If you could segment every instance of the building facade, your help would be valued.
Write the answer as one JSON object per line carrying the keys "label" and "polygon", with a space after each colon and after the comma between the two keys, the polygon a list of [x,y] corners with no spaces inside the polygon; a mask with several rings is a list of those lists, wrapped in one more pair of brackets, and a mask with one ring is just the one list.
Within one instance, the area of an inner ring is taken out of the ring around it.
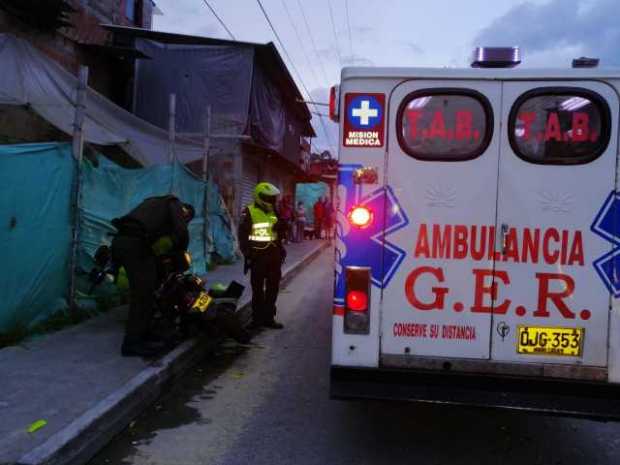
{"label": "building facade", "polygon": [[131,78],[133,65],[136,56],[133,52],[110,46],[111,34],[101,24],[113,24],[132,27],[151,28],[153,14],[158,11],[152,0],[0,0],[0,33],[10,33],[26,39],[45,54],[75,75],[81,65],[89,66],[89,85],[97,91],[125,108],[129,106],[129,98],[132,86]]}
{"label": "building facade", "polygon": [[166,33],[135,28],[109,27],[114,33],[114,46],[132,48],[149,58],[137,60],[135,71],[135,90],[132,108],[136,115],[163,129],[168,129],[170,112],[169,102],[171,93],[176,97],[175,129],[178,137],[195,140],[206,139],[208,130],[208,160],[193,160],[188,165],[198,175],[202,176],[206,165],[208,174],[218,185],[229,210],[234,218],[238,219],[244,206],[251,202],[255,185],[261,181],[273,182],[285,195],[294,196],[296,182],[305,176],[305,159],[309,145],[305,140],[315,135],[310,123],[311,115],[297,87],[274,45],[225,40]]}
{"label": "building facade", "polygon": [[[169,96],[176,95],[175,128],[178,140],[189,140],[198,147],[208,138],[208,156],[181,160],[200,177],[206,174],[217,183],[232,217],[238,219],[243,208],[251,201],[254,185],[263,180],[272,182],[287,196],[294,197],[296,182],[307,179],[309,148],[307,140],[315,135],[310,123],[311,115],[293,79],[274,45],[232,41],[151,31],[153,14],[161,14],[152,0],[0,0],[0,33],[9,33],[26,40],[47,56],[76,76],[81,65],[89,66],[89,86],[113,102],[163,130],[169,130]],[[49,131],[46,125],[25,109],[12,106],[9,112],[0,107],[0,122],[15,123],[0,127],[0,141],[23,141],[62,140]],[[21,127],[38,134],[34,138],[18,132]]]}

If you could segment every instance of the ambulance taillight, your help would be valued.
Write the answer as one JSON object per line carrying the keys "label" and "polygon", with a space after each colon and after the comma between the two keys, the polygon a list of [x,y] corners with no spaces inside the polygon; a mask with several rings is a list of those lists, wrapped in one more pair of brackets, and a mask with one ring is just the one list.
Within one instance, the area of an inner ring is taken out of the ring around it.
{"label": "ambulance taillight", "polygon": [[345,268],[346,295],[345,300],[344,331],[347,334],[369,334],[370,324],[370,282],[371,276],[369,267],[358,267],[352,266]]}
{"label": "ambulance taillight", "polygon": [[363,206],[353,207],[348,216],[350,223],[354,226],[362,229],[368,227],[372,223],[373,219],[373,215],[371,211],[367,208]]}
{"label": "ambulance taillight", "polygon": [[339,121],[339,86],[333,86],[330,88],[329,101],[329,117],[332,121],[337,122]]}

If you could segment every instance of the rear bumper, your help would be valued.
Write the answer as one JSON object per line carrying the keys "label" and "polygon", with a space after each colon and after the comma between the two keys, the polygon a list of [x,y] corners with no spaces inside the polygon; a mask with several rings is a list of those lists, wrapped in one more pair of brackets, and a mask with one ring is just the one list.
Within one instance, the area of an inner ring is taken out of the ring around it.
{"label": "rear bumper", "polygon": [[620,386],[601,382],[587,382],[571,380],[559,380],[473,374],[424,370],[382,369],[371,369],[331,366],[330,395],[332,399],[369,399],[402,400],[431,403],[462,405],[532,411],[550,414],[580,417],[603,420],[620,420]]}

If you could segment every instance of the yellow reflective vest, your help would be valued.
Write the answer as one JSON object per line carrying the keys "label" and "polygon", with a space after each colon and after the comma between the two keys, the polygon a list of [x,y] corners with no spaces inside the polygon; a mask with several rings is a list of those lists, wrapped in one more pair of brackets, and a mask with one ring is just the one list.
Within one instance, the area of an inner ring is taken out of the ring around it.
{"label": "yellow reflective vest", "polygon": [[[247,207],[249,210],[252,222],[252,228],[249,237],[249,241],[257,243],[263,243],[265,248],[277,240],[277,234],[274,229],[274,227],[278,219],[274,212],[266,212],[252,204]],[[259,244],[255,244],[254,247],[260,246]]]}

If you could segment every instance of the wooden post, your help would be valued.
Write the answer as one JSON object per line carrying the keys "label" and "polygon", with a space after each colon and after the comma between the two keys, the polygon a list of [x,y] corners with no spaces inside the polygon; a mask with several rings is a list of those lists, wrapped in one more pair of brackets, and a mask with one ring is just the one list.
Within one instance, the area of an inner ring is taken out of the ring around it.
{"label": "wooden post", "polygon": [[233,175],[234,197],[233,206],[234,210],[232,213],[234,221],[238,224],[241,216],[242,210],[244,206],[242,202],[241,194],[243,178],[244,153],[240,146],[237,155],[233,154]]}
{"label": "wooden post", "polygon": [[70,274],[69,307],[72,312],[77,311],[77,305],[75,297],[76,291],[76,277],[78,250],[80,233],[81,183],[83,152],[83,125],[85,114],[86,94],[88,83],[89,68],[85,66],[81,66],[79,72],[79,77],[76,100],[73,132],[72,155],[76,166],[72,197],[73,219],[72,246],[70,264]]}
{"label": "wooden post", "polygon": [[175,158],[175,151],[176,129],[176,94],[170,94],[169,99],[169,162],[172,163]]}
{"label": "wooden post", "polygon": [[208,104],[205,127],[204,148],[202,170],[204,185],[204,212],[203,235],[203,239],[205,263],[205,272],[208,272],[207,260],[210,252],[209,247],[208,235],[209,231],[208,216],[209,186],[208,170],[209,166],[209,162],[208,158],[209,156],[211,132],[211,106]]}

